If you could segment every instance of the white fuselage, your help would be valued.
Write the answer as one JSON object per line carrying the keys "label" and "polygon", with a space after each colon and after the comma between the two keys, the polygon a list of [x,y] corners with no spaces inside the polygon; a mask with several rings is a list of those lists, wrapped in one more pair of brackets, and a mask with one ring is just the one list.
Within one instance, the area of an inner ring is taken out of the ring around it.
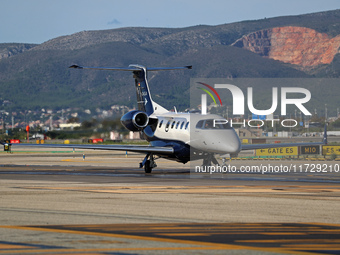
{"label": "white fuselage", "polygon": [[237,154],[241,148],[241,143],[234,129],[227,125],[219,125],[214,123],[213,120],[219,119],[217,120],[225,119],[220,116],[210,114],[204,115],[192,113],[179,113],[169,112],[167,113],[157,115],[158,123],[154,135],[157,139],[164,140],[178,141],[190,146],[193,149],[204,152],[209,153],[232,154]]}

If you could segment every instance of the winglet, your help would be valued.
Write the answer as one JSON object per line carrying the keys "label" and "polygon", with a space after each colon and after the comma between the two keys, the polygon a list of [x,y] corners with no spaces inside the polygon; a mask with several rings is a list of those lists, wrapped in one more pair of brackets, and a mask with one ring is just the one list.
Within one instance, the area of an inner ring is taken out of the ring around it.
{"label": "winglet", "polygon": [[328,143],[327,138],[327,124],[326,122],[324,128],[323,143],[326,144]]}
{"label": "winglet", "polygon": [[68,68],[82,69],[83,69],[83,67],[76,65],[72,65]]}

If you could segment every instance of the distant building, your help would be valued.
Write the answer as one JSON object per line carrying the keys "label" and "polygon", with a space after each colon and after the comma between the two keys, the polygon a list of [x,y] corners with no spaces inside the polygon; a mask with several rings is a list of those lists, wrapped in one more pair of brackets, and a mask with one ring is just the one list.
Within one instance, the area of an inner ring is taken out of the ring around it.
{"label": "distant building", "polygon": [[61,130],[65,129],[69,129],[73,130],[75,128],[81,127],[81,123],[63,123],[59,124],[59,126]]}
{"label": "distant building", "polygon": [[115,131],[111,131],[110,134],[110,140],[121,140],[120,135],[120,133]]}
{"label": "distant building", "polygon": [[140,139],[140,133],[138,132],[134,132],[130,131],[129,134],[129,139],[132,140],[136,140]]}

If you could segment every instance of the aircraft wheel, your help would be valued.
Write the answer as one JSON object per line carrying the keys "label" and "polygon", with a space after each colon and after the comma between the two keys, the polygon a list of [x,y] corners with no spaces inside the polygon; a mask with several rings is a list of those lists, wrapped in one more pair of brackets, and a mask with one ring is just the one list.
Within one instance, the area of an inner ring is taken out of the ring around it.
{"label": "aircraft wheel", "polygon": [[145,163],[144,167],[145,171],[145,173],[151,173],[152,172],[151,161],[149,160],[148,159]]}

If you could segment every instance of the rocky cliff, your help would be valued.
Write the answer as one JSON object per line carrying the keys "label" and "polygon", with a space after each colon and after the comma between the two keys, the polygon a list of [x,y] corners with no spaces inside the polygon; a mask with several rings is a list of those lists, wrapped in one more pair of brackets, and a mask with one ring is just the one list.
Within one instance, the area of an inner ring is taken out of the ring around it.
{"label": "rocky cliff", "polygon": [[278,27],[257,31],[244,36],[231,45],[249,50],[262,56],[299,66],[302,69],[306,69],[323,64],[330,64],[333,60],[335,55],[339,53],[340,41],[340,35],[333,38],[331,38],[326,34],[317,32],[311,28],[287,26],[288,27]]}

